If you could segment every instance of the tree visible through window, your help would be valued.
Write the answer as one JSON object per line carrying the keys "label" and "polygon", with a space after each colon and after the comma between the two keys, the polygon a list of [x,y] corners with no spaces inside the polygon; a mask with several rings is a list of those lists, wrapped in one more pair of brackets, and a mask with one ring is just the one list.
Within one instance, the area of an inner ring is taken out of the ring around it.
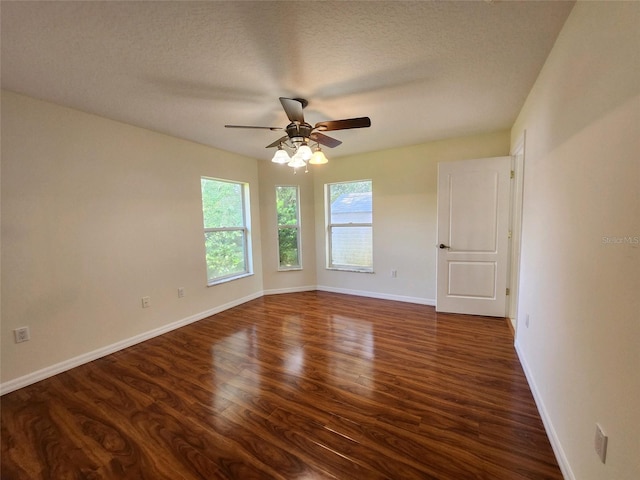
{"label": "tree visible through window", "polygon": [[373,270],[372,255],[372,181],[362,181],[328,184],[326,188],[328,219],[328,267],[331,268],[369,272]]}
{"label": "tree visible through window", "polygon": [[202,177],[201,182],[206,258],[208,285],[221,281],[234,278],[250,273],[250,264],[247,220],[248,216],[245,200],[246,186],[241,183],[213,179]]}
{"label": "tree visible through window", "polygon": [[278,230],[278,243],[279,265],[280,270],[301,269],[300,248],[299,196],[299,190],[298,186],[276,186],[276,203]]}

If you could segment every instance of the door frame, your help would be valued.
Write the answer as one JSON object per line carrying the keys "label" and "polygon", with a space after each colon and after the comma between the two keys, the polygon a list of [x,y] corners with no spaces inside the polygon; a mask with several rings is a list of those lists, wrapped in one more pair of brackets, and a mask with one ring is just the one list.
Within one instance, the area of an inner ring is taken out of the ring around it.
{"label": "door frame", "polygon": [[514,144],[511,151],[513,179],[511,186],[510,207],[510,232],[511,236],[509,244],[509,258],[507,270],[507,281],[510,291],[507,302],[507,316],[515,332],[517,335],[518,302],[519,298],[520,270],[522,239],[524,184],[525,156],[526,140],[526,129]]}

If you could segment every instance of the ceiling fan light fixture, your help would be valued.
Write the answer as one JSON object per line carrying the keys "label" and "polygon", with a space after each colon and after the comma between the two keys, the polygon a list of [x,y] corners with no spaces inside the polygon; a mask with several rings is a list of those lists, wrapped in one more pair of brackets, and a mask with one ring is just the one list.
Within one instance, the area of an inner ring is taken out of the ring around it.
{"label": "ceiling fan light fixture", "polygon": [[328,163],[328,160],[324,153],[320,148],[321,147],[317,147],[308,163],[316,165],[324,164]]}
{"label": "ceiling fan light fixture", "polygon": [[[304,167],[306,174],[309,164],[319,165],[328,163],[328,159],[321,150],[320,145],[330,148],[334,148],[343,142],[321,132],[352,129],[366,128],[371,126],[371,121],[369,117],[361,117],[317,122],[314,126],[305,121],[303,111],[308,104],[307,100],[300,98],[291,98],[279,97],[280,102],[290,122],[285,128],[275,127],[225,124],[225,128],[258,129],[267,129],[272,131],[284,130],[287,134],[265,147],[269,148],[278,147],[272,159],[272,163],[285,164],[294,168],[294,173],[300,168]],[[283,147],[287,147],[294,154],[290,157]],[[314,151],[308,146],[310,141],[314,146]]]}
{"label": "ceiling fan light fixture", "polygon": [[272,159],[272,162],[280,164],[288,163],[292,160],[291,159],[288,154],[282,147],[283,146],[278,146],[278,148],[274,155]]}

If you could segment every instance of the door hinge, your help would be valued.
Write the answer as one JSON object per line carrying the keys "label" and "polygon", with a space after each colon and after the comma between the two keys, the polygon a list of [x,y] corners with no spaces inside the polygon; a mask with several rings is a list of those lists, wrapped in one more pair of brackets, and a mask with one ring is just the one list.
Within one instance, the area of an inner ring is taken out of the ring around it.
{"label": "door hinge", "polygon": [[508,232],[508,239],[511,239],[512,237],[512,232],[510,229]]}
{"label": "door hinge", "polygon": [[508,288],[506,288],[506,295],[509,296],[510,294],[510,289]]}
{"label": "door hinge", "polygon": [[512,170],[510,172],[510,178],[513,179],[515,178],[515,172],[516,171]]}

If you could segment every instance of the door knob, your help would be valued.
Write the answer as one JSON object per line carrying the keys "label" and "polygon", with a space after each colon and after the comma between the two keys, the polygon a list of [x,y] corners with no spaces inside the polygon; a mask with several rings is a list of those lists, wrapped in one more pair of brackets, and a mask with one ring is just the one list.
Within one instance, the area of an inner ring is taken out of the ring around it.
{"label": "door knob", "polygon": [[441,243],[439,246],[440,249],[450,249],[450,247]]}

